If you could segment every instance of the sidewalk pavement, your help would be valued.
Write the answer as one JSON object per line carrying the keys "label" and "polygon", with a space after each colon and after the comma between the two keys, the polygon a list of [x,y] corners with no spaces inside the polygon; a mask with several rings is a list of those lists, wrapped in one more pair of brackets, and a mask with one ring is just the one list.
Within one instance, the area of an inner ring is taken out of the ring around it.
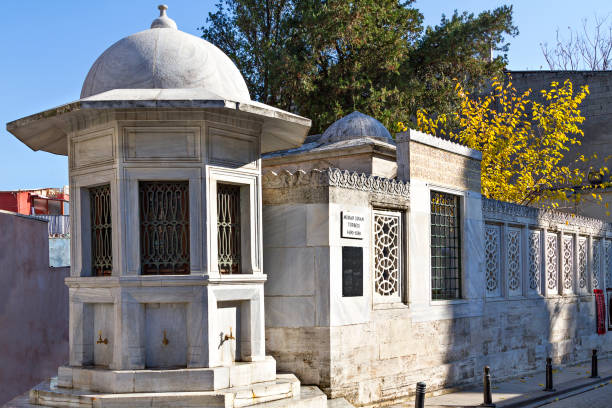
{"label": "sidewalk pavement", "polygon": [[[598,364],[598,373],[600,378],[590,378],[591,362],[566,367],[556,368],[553,364],[553,386],[556,391],[550,392],[543,391],[545,383],[545,371],[540,372],[515,379],[498,382],[494,380],[494,375],[492,371],[492,392],[493,402],[499,408],[533,407],[581,392],[612,382],[612,359],[599,359]],[[483,403],[483,385],[478,385],[456,392],[425,398],[425,407],[476,407]]]}

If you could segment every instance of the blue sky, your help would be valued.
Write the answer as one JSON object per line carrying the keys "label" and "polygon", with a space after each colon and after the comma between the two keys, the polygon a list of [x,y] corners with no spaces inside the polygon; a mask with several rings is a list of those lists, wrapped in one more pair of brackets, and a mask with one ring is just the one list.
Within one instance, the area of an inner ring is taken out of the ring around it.
{"label": "blue sky", "polygon": [[[147,28],[158,13],[156,6],[160,1],[143,0],[51,1],[32,0],[28,1],[3,1],[1,9],[2,19],[0,26],[0,49],[3,55],[0,65],[0,190],[63,186],[68,183],[67,158],[42,152],[33,152],[4,129],[7,122],[78,99],[83,81],[91,65],[104,50],[122,37]],[[538,44],[554,41],[556,29],[566,30],[568,26],[578,27],[582,18],[612,13],[612,4],[603,0],[583,1],[559,0],[555,1],[525,0],[503,2],[495,0],[417,0],[416,5],[424,15],[426,24],[435,26],[443,13],[451,15],[454,9],[476,13],[504,4],[513,4],[515,21],[519,28],[519,36],[510,40],[509,69],[547,69]],[[182,30],[199,36],[198,28],[204,24],[209,11],[213,10],[216,0],[167,0],[169,14]]]}

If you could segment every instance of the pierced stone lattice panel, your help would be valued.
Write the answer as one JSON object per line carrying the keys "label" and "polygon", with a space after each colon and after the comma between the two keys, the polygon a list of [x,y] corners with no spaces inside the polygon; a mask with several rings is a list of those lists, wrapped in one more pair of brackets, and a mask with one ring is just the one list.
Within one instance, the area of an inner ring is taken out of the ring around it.
{"label": "pierced stone lattice panel", "polygon": [[573,289],[573,277],[574,239],[572,236],[563,236],[562,269],[562,284],[564,293],[571,293]]}
{"label": "pierced stone lattice panel", "polygon": [[600,268],[601,270],[601,247],[599,239],[592,239],[592,262],[593,260],[592,269],[592,289],[601,289],[602,285],[601,273]]}
{"label": "pierced stone lattice panel", "polygon": [[400,215],[389,213],[374,213],[374,270],[375,274],[374,279],[374,289],[376,294],[381,297],[390,298],[394,298],[399,297],[400,293]]}
{"label": "pierced stone lattice panel", "polygon": [[522,293],[521,278],[522,265],[521,252],[521,230],[518,228],[508,228],[507,239],[506,246],[507,244],[507,276],[508,294],[511,296],[520,296]]}
{"label": "pierced stone lattice panel", "polygon": [[486,296],[500,296],[500,248],[500,227],[493,225],[487,225],[485,231],[485,264]]}
{"label": "pierced stone lattice panel", "polygon": [[540,293],[541,260],[541,231],[531,231],[529,235],[529,290]]}
{"label": "pierced stone lattice panel", "polygon": [[558,238],[556,234],[547,234],[546,239],[546,287],[549,293],[555,293],[558,288]]}
{"label": "pierced stone lattice panel", "polygon": [[609,240],[604,240],[604,264],[606,279],[606,288],[612,288],[612,242]]}
{"label": "pierced stone lattice panel", "polygon": [[578,283],[579,291],[583,292],[587,292],[588,290],[587,284],[588,280],[587,265],[587,238],[579,238],[578,241],[578,278]]}

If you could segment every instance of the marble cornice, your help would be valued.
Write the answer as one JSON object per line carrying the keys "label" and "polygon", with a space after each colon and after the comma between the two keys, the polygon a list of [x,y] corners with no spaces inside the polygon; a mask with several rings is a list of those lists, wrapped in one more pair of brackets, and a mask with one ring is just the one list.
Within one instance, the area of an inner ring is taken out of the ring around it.
{"label": "marble cornice", "polygon": [[536,223],[548,223],[565,225],[603,232],[612,233],[612,224],[599,219],[586,217],[558,211],[549,210],[515,204],[492,199],[482,198],[482,209],[485,220],[497,220],[509,217],[515,217],[526,218],[532,220]]}
{"label": "marble cornice", "polygon": [[394,195],[409,198],[409,184],[399,180],[369,175],[362,173],[348,171],[335,168],[330,168],[326,169],[315,169],[308,171],[299,170],[292,172],[285,170],[279,172],[269,171],[263,174],[263,188],[291,188],[303,186],[328,186],[344,188],[375,193]]}

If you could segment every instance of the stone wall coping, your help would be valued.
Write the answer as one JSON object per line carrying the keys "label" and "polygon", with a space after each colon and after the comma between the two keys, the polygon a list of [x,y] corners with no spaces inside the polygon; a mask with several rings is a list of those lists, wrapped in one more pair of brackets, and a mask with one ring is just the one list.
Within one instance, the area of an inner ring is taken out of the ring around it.
{"label": "stone wall coping", "polygon": [[291,172],[287,170],[282,170],[278,172],[272,171],[265,172],[262,178],[263,188],[291,188],[303,186],[328,186],[345,188],[376,193],[395,195],[409,198],[409,183],[394,179],[376,176],[334,168],[326,169],[314,169],[307,172],[302,170]]}
{"label": "stone wall coping", "polygon": [[482,153],[478,151],[448,140],[443,139],[429,134],[424,133],[414,129],[410,129],[406,132],[398,133],[396,139],[400,139],[409,138],[409,140],[430,146],[476,160],[482,160]]}
{"label": "stone wall coping", "polygon": [[573,227],[590,229],[602,234],[612,234],[612,224],[599,219],[557,211],[521,205],[487,198],[482,198],[482,210],[485,221],[499,221],[507,220],[511,221],[515,218],[518,217],[527,219],[535,224],[552,223]]}
{"label": "stone wall coping", "polygon": [[28,215],[23,214],[6,210],[1,210],[0,208],[0,213],[19,217],[38,221],[48,223],[48,220],[37,217],[36,216]]}

